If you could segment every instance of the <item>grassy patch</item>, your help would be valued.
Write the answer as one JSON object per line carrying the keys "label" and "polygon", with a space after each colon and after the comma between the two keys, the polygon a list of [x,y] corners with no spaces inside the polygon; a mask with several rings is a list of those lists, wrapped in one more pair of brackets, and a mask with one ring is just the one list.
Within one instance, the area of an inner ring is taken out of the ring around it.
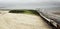
{"label": "grassy patch", "polygon": [[10,10],[9,13],[21,13],[30,14],[39,15],[37,11],[33,10]]}

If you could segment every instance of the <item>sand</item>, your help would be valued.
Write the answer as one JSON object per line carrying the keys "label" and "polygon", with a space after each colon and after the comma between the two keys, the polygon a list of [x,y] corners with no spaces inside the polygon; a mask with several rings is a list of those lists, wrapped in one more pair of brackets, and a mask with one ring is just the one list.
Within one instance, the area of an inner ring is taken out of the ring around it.
{"label": "sand", "polygon": [[0,11],[1,12],[0,15],[0,29],[52,29],[47,23],[43,21],[41,17],[35,15],[27,14],[21,14],[23,13],[18,14],[12,13],[8,13],[8,11],[3,11],[5,12]]}

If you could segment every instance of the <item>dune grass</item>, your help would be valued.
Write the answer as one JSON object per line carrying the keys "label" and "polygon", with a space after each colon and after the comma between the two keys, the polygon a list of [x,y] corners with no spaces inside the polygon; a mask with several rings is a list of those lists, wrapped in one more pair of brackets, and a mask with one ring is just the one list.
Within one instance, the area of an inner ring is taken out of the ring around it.
{"label": "dune grass", "polygon": [[9,13],[23,13],[28,14],[39,15],[37,11],[35,10],[10,10]]}

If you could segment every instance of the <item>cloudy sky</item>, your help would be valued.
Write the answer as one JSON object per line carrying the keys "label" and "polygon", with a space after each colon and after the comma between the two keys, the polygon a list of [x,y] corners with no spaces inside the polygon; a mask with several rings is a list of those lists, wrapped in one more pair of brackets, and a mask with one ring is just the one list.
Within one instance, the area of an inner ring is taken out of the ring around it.
{"label": "cloudy sky", "polygon": [[33,9],[38,8],[42,8],[55,7],[60,7],[60,0],[0,0],[0,8],[4,8],[11,9]]}

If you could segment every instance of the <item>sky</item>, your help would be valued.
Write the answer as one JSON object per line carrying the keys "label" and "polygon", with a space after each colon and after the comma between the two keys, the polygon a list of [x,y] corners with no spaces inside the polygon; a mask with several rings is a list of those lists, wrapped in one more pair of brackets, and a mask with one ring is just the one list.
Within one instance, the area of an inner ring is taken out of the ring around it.
{"label": "sky", "polygon": [[60,0],[0,0],[0,8],[2,8],[6,9],[4,8],[9,9],[31,9],[42,8],[55,7],[60,7]]}

